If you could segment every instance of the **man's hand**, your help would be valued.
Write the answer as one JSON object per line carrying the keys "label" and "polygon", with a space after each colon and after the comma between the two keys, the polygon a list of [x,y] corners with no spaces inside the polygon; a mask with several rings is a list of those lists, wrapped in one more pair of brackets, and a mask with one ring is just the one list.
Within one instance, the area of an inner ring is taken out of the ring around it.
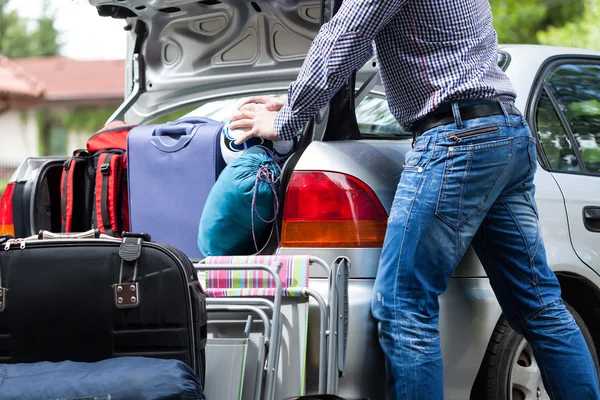
{"label": "man's hand", "polygon": [[241,110],[245,105],[252,104],[262,104],[267,110],[272,111],[278,111],[284,106],[285,102],[277,98],[269,96],[253,96],[243,100],[238,107],[238,110]]}
{"label": "man's hand", "polygon": [[242,143],[253,137],[259,137],[273,141],[278,141],[282,139],[275,133],[274,123],[277,113],[276,111],[270,111],[263,106],[253,103],[240,106],[239,111],[232,116],[232,123],[229,125],[230,129],[248,129],[248,131],[239,137],[235,142],[236,146]]}

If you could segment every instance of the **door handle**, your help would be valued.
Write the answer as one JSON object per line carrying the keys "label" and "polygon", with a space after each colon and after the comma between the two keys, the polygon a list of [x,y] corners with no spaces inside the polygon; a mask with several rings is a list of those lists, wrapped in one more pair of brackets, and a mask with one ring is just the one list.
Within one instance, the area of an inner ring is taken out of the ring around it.
{"label": "door handle", "polygon": [[587,206],[583,208],[583,217],[584,225],[589,231],[594,232],[600,232],[600,207],[596,206]]}

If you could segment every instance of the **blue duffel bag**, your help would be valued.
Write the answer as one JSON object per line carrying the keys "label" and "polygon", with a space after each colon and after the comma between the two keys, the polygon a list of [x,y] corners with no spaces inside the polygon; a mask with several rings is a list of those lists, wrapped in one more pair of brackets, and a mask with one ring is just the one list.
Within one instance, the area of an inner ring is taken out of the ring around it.
{"label": "blue duffel bag", "polygon": [[178,360],[168,360],[140,357],[120,357],[93,363],[73,362],[69,361],[59,362],[45,362],[26,364],[8,364],[0,365],[0,399],[5,400],[107,399],[116,400],[206,400],[200,381],[188,365]]}
{"label": "blue duffel bag", "polygon": [[209,193],[200,221],[198,235],[198,245],[201,252],[206,256],[241,255],[249,255],[257,252],[258,240],[275,217],[277,211],[276,206],[276,199],[280,174],[279,168],[272,158],[261,150],[255,148],[251,148],[227,165],[220,175],[217,181]]}

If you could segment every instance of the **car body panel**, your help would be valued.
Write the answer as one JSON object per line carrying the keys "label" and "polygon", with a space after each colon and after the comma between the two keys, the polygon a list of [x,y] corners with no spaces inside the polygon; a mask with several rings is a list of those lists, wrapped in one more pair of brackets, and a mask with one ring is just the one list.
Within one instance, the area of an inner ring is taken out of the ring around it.
{"label": "car body panel", "polygon": [[[470,392],[482,359],[501,312],[488,280],[484,278],[466,278],[464,279],[452,279],[445,294],[440,297],[440,327],[444,365],[445,398],[449,400],[464,400],[469,398]],[[385,381],[385,367],[383,354],[378,342],[376,322],[371,316],[370,307],[373,279],[351,279],[349,285],[348,341],[344,376],[339,380],[339,396],[350,398],[367,397],[371,399],[383,400],[387,399]],[[309,330],[307,370],[307,393],[315,393],[318,376],[318,329]],[[326,296],[327,280],[312,278],[309,283],[310,287]],[[316,304],[312,300],[309,315],[309,326],[319,326],[319,312]]]}
{"label": "car body panel", "polygon": [[[484,269],[470,247],[465,256],[457,268],[447,290],[440,298],[440,328],[444,361],[445,397],[449,399],[468,399],[478,369],[496,324],[501,314],[501,310],[487,279]],[[359,178],[372,188],[385,208],[389,212],[405,155],[410,148],[410,140],[363,140],[357,141],[314,143],[310,145],[296,166],[296,170],[320,170],[342,172]],[[562,192],[553,175],[539,165],[535,178],[537,206],[549,264],[553,271],[574,274],[584,278],[598,287],[600,283],[598,268],[594,271],[581,262],[571,245],[569,221]],[[350,313],[349,332],[362,331],[361,340],[356,340],[350,332],[348,348],[362,345],[365,338],[373,338],[377,332],[364,333],[364,326],[375,329],[370,312],[370,291],[363,289],[357,290],[356,285],[373,285],[381,249],[316,249],[282,248],[278,251],[283,254],[313,254],[331,262],[336,256],[345,255],[352,260],[350,300]],[[518,94],[517,106],[524,112],[539,70],[546,59],[562,52],[579,54],[579,50],[530,47],[526,46],[507,46],[505,50],[510,51],[511,61],[508,70]],[[354,383],[348,383],[343,377],[340,381],[340,394],[350,396],[374,396],[379,399],[383,394]],[[364,370],[362,358],[356,359],[349,352],[347,360],[348,376],[357,376]],[[598,187],[592,184],[589,190],[582,190],[580,202],[598,197]],[[596,177],[580,177],[576,185],[571,185],[571,191],[577,192],[576,188],[600,179]],[[597,242],[586,249],[588,256],[600,260],[597,254],[599,248]],[[369,380],[364,380],[365,385],[369,386]],[[366,316],[371,322],[364,321]]]}
{"label": "car body panel", "polygon": [[600,176],[589,176],[570,174],[553,173],[562,190],[565,200],[568,216],[570,232],[570,240],[574,248],[581,260],[596,271],[600,272],[600,232],[593,232],[587,229],[584,224],[584,207],[593,207],[600,208]]}

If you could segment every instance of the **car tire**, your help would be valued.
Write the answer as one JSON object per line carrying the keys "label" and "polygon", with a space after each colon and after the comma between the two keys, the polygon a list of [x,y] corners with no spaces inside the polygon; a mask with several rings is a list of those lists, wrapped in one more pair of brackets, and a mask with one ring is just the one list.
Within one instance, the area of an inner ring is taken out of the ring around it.
{"label": "car tire", "polygon": [[[524,338],[510,327],[506,319],[502,316],[494,331],[487,349],[471,395],[471,400],[546,400],[550,399],[543,386],[541,375],[530,346]],[[598,357],[592,336],[583,320],[573,307],[565,303],[566,307],[573,316],[582,333],[590,351],[597,371],[600,371]]]}

